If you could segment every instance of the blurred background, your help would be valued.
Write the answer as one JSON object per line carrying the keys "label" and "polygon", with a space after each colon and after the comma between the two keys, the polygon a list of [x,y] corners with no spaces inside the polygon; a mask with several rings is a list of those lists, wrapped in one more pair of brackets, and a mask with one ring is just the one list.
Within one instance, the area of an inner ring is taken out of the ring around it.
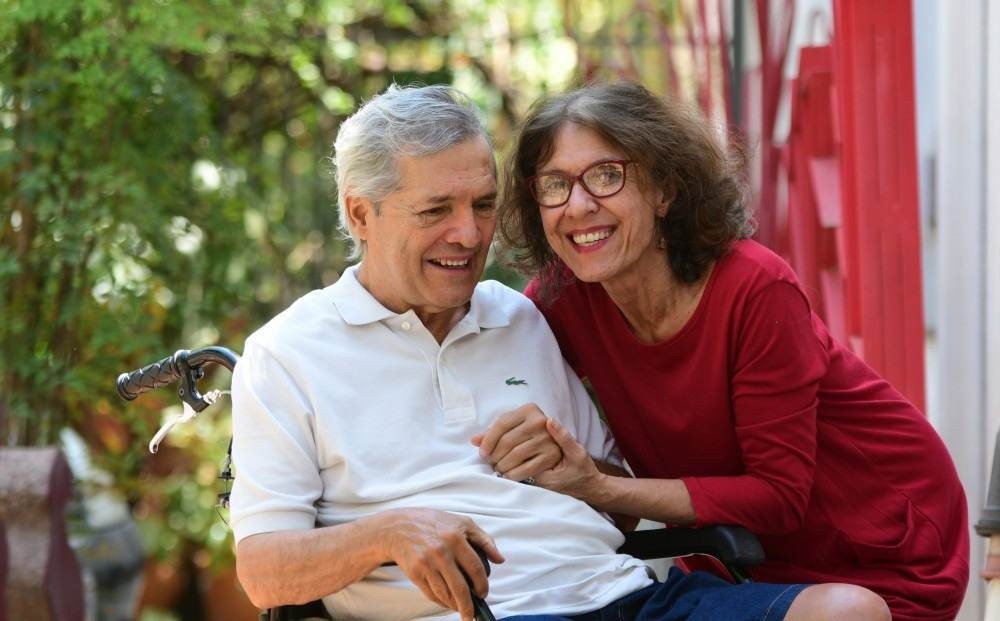
{"label": "blurred background", "polygon": [[[225,403],[176,431],[154,456],[145,445],[164,420],[181,412],[173,391],[165,389],[128,404],[116,399],[115,376],[181,349],[217,344],[239,351],[246,336],[304,292],[333,283],[346,266],[346,243],[336,235],[335,193],[327,158],[339,124],[361,102],[393,83],[452,83],[480,105],[501,155],[520,116],[538,96],[590,80],[636,79],[656,91],[695,102],[721,131],[750,145],[760,239],[790,259],[830,327],[925,410],[951,449],[968,492],[972,522],[982,507],[1000,406],[1000,122],[987,112],[1000,110],[1000,9],[989,1],[847,0],[0,0],[0,447],[60,446],[75,478],[67,525],[83,571],[89,619],[239,619],[255,615],[234,581],[231,534],[215,503],[230,424]],[[983,587],[974,573],[962,619],[983,618]],[[492,261],[486,274],[520,288],[521,278]],[[985,544],[973,537],[974,570],[981,568]]]}

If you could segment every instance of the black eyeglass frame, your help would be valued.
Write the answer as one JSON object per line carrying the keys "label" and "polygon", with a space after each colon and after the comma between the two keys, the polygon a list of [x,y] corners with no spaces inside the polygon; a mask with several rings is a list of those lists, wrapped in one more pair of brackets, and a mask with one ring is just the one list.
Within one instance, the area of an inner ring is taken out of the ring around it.
{"label": "black eyeglass frame", "polygon": [[[601,160],[590,165],[579,174],[574,176],[566,173],[558,172],[552,172],[529,176],[524,180],[524,184],[535,201],[542,208],[556,208],[564,206],[572,196],[573,185],[577,183],[589,194],[595,198],[609,198],[620,192],[626,185],[628,178],[627,168],[629,164],[633,164],[635,160]],[[613,192],[602,195],[594,193],[588,186],[582,177],[595,167],[605,164],[619,164],[622,168],[622,182],[620,187]],[[569,179],[571,183],[566,199],[559,204],[551,205],[542,204],[535,192],[534,181],[543,176],[557,176]]]}

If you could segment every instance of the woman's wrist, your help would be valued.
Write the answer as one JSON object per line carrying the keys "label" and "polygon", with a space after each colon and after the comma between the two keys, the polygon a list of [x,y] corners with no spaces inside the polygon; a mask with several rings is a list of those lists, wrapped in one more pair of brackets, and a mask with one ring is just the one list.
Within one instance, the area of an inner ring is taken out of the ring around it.
{"label": "woman's wrist", "polygon": [[656,521],[683,526],[693,526],[696,518],[691,499],[682,480],[650,479],[637,479],[627,475],[623,476],[601,472],[592,478],[586,487],[585,493],[577,496],[599,511],[643,517]]}
{"label": "woman's wrist", "polygon": [[615,495],[616,480],[623,478],[618,476],[610,474],[597,470],[590,479],[580,498],[582,500],[600,511],[616,511]]}

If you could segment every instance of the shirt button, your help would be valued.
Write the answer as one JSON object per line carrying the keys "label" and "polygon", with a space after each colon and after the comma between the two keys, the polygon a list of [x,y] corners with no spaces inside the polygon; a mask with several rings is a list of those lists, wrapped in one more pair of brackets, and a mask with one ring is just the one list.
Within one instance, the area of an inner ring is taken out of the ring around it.
{"label": "shirt button", "polygon": [[408,321],[403,321],[400,325],[401,328],[405,331],[409,331],[411,328],[411,323]]}

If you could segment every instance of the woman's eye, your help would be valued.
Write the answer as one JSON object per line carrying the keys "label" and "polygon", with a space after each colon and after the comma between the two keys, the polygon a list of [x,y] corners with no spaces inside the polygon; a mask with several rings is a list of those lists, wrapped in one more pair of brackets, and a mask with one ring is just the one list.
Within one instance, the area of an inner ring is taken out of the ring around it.
{"label": "woman's eye", "polygon": [[551,188],[556,191],[563,191],[570,185],[571,181],[569,179],[559,176],[561,177],[554,177],[551,182]]}
{"label": "woman's eye", "polygon": [[600,186],[613,186],[621,182],[621,172],[617,167],[609,166],[596,168],[589,176],[593,179],[593,183]]}
{"label": "woman's eye", "polygon": [[549,175],[538,178],[537,183],[538,190],[543,193],[557,193],[565,190],[567,183],[566,179],[561,176],[553,175]]}

